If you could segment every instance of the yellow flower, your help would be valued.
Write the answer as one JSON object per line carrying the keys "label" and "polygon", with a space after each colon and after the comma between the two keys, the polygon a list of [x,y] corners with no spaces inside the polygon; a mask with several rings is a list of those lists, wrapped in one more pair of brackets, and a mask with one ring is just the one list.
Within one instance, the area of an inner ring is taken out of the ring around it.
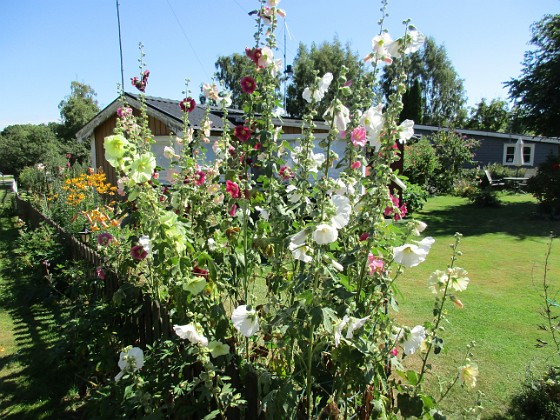
{"label": "yellow flower", "polygon": [[459,368],[459,382],[466,385],[471,388],[476,387],[477,377],[479,373],[478,366],[475,364],[467,363],[467,364]]}

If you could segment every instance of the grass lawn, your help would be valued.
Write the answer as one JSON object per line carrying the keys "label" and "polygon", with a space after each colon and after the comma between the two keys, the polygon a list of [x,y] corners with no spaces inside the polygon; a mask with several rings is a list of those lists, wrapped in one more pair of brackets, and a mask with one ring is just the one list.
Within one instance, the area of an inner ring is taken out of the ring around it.
{"label": "grass lawn", "polygon": [[[400,318],[411,326],[431,318],[434,297],[425,285],[429,276],[435,269],[442,269],[449,265],[454,232],[463,233],[460,249],[463,253],[456,265],[467,269],[471,281],[467,290],[459,295],[465,309],[457,309],[449,302],[448,310],[450,323],[445,326],[445,338],[449,353],[433,357],[432,362],[438,367],[434,373],[455,375],[455,369],[463,360],[467,344],[472,340],[476,341],[473,360],[478,364],[480,373],[477,389],[484,393],[484,417],[499,416],[507,406],[509,398],[522,386],[528,367],[532,366],[538,375],[546,364],[558,364],[559,360],[552,347],[540,349],[535,347],[537,337],[549,342],[549,336],[537,327],[544,322],[539,313],[543,305],[542,290],[545,256],[551,230],[560,235],[560,222],[547,221],[537,215],[536,203],[530,195],[502,195],[503,206],[499,208],[476,208],[465,199],[445,196],[432,198],[416,217],[429,225],[424,234],[437,239],[425,263],[406,271],[397,285],[402,292]],[[555,289],[560,289],[560,239],[553,242],[548,275]],[[476,393],[457,388],[449,400],[448,408],[465,406],[476,398]]]}

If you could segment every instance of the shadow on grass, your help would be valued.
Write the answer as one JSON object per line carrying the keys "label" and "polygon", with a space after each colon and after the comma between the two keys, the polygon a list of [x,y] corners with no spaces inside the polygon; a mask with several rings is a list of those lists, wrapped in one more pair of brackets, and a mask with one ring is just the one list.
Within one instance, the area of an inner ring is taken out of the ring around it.
{"label": "shadow on grass", "polygon": [[41,275],[35,276],[26,273],[33,270],[26,270],[24,274],[14,266],[15,259],[11,253],[11,249],[18,236],[17,230],[13,225],[9,207],[4,205],[0,214],[0,310],[9,313],[13,323],[12,333],[17,349],[15,353],[0,357],[0,416],[4,419],[40,419],[44,418],[73,419],[80,417],[71,407],[72,403],[67,396],[72,394],[74,378],[72,372],[65,368],[66,350],[68,346],[60,328],[63,316],[61,307],[56,302]]}
{"label": "shadow on grass", "polygon": [[442,208],[431,208],[427,206],[415,216],[429,225],[430,234],[434,236],[451,236],[458,232],[466,236],[473,236],[494,233],[502,233],[516,237],[521,240],[529,237],[540,236],[547,237],[552,232],[560,235],[560,222],[550,220],[539,214],[537,204],[528,200],[523,202],[521,197],[516,199],[505,197],[504,201],[500,207],[478,207],[465,200],[455,199],[449,205]]}

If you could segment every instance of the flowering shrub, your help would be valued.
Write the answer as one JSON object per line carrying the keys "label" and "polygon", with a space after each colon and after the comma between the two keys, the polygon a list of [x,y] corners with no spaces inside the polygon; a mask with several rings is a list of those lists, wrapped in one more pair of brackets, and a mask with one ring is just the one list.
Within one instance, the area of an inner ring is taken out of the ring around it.
{"label": "flowering shrub", "polygon": [[[162,184],[151,147],[155,139],[149,130],[143,93],[139,118],[123,102],[114,135],[105,138],[105,158],[120,174],[119,189],[127,198],[120,205],[122,230],[109,231],[100,223],[96,241],[112,269],[121,273],[129,281],[114,296],[115,303],[126,298],[129,288],[139,289],[165,305],[172,319],[174,338],[144,349],[128,346],[121,354],[111,391],[123,396],[122,408],[132,417],[161,412],[179,417],[191,414],[225,417],[231,408],[244,406],[244,398],[257,398],[259,412],[273,418],[336,416],[436,416],[436,398],[424,393],[424,382],[430,367],[427,358],[443,349],[441,322],[445,319],[447,301],[463,306],[457,296],[469,283],[466,271],[455,266],[459,236],[453,247],[453,259],[447,270],[434,273],[429,284],[436,297],[432,321],[411,327],[397,324],[392,314],[399,308],[394,294],[401,271],[425,262],[434,241],[431,237],[417,238],[427,226],[419,221],[402,219],[408,210],[390,185],[406,186],[391,167],[400,158],[396,142],[405,142],[413,136],[413,121],[397,123],[406,84],[403,70],[394,80],[395,90],[388,104],[370,104],[370,93],[353,86],[344,69],[336,80],[328,72],[302,92],[308,107],[296,145],[282,140],[282,128],[274,125],[281,61],[275,58],[277,19],[286,13],[277,7],[278,0],[270,0],[257,12],[256,46],[245,50],[255,67],[240,80],[244,98],[242,123],[233,128],[228,119],[229,94],[208,83],[202,87],[207,103],[223,108],[225,129],[218,138],[212,138],[209,107],[197,131],[188,122],[196,104],[190,95],[176,105],[183,111],[184,133],[170,141],[164,154],[169,160],[170,184]],[[402,38],[394,40],[384,32],[372,39],[372,52],[365,58],[375,66],[396,60],[420,47],[425,37],[410,25]],[[471,388],[476,382],[477,369],[467,360],[454,379]],[[325,139],[315,140],[315,118],[323,117],[331,129]],[[335,94],[324,115],[317,115],[317,105],[330,89]],[[139,75],[131,83],[144,93],[149,72],[141,67]],[[334,153],[334,143],[343,141],[346,146],[343,157]],[[251,378],[258,377],[258,388],[250,389]],[[215,159],[206,158],[210,146]]]}
{"label": "flowering shrub", "polygon": [[545,162],[539,165],[537,173],[534,177],[529,178],[526,189],[536,197],[540,204],[542,211],[549,214],[553,217],[558,217],[560,214],[560,156],[556,156],[550,155]]}

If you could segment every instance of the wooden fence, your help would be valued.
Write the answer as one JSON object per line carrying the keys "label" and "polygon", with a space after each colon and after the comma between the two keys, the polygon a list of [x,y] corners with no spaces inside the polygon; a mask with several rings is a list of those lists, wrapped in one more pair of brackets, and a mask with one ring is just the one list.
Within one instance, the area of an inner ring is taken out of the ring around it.
{"label": "wooden fence", "polygon": [[[169,315],[165,307],[147,295],[143,295],[136,304],[142,309],[124,321],[134,329],[140,346],[145,348],[147,344],[152,344],[158,339],[171,337],[172,328]],[[94,267],[104,266],[104,259],[95,250],[81,242],[72,234],[66,231],[58,224],[44,215],[31,204],[16,195],[17,215],[31,226],[35,228],[44,223],[56,230],[58,239],[65,249],[69,257],[75,260],[85,260]],[[117,275],[106,268],[106,276],[103,282],[103,289],[98,292],[104,299],[110,301],[115,293],[123,284]]]}

